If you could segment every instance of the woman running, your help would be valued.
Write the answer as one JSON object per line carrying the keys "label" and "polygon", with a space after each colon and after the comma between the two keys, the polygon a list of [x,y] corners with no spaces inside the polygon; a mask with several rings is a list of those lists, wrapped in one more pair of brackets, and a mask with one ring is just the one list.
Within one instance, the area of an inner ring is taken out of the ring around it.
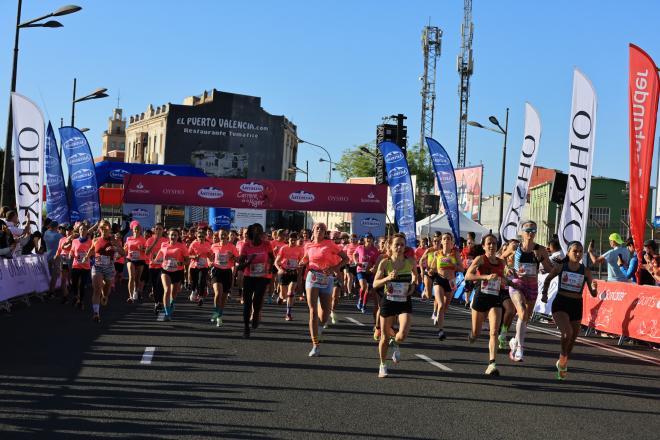
{"label": "woman running", "polygon": [[265,292],[270,282],[270,267],[274,261],[271,245],[265,240],[263,228],[260,224],[256,223],[248,227],[246,234],[246,240],[240,250],[238,268],[244,272],[243,283],[243,309],[244,337],[250,338],[250,320],[252,316],[252,329],[258,329],[261,311],[263,304]]}
{"label": "woman running", "polygon": [[120,241],[116,241],[113,236],[110,223],[103,219],[98,225],[100,236],[93,240],[92,245],[87,254],[88,259],[94,258],[94,264],[91,270],[93,290],[92,304],[94,321],[100,324],[100,304],[107,305],[109,291],[115,276],[114,265],[114,260],[115,252],[125,256],[125,252]]}
{"label": "woman running", "polygon": [[184,269],[188,262],[188,249],[185,244],[179,241],[180,236],[178,230],[174,228],[170,228],[168,232],[169,241],[162,244],[155,258],[156,261],[162,261],[161,266],[161,281],[163,285],[163,297],[164,321],[170,321],[172,317],[173,305],[174,300],[181,289],[181,284],[184,280]]}
{"label": "woman running", "polygon": [[212,287],[214,292],[214,311],[211,318],[211,322],[216,324],[217,328],[223,325],[222,318],[228,294],[232,288],[233,274],[233,269],[238,259],[239,253],[235,246],[229,240],[229,235],[226,230],[220,230],[218,233],[220,240],[212,245],[211,249],[213,265],[211,272]]}
{"label": "woman running", "polygon": [[497,238],[491,234],[483,236],[481,244],[485,251],[485,255],[477,256],[472,262],[466,273],[465,280],[474,282],[476,292],[471,303],[472,313],[472,326],[468,339],[470,343],[474,343],[482,329],[484,321],[488,318],[489,324],[489,364],[484,374],[499,376],[499,372],[496,365],[496,357],[498,346],[498,327],[502,314],[501,296],[507,282],[504,276],[505,268],[505,262],[496,256],[497,248]]}
{"label": "woman running", "polygon": [[298,245],[298,234],[294,232],[289,234],[289,244],[280,248],[275,260],[275,265],[278,270],[278,275],[280,279],[280,284],[284,290],[286,298],[286,308],[285,321],[292,321],[292,310],[295,299],[295,294],[299,276],[300,267],[299,263],[304,254],[304,249]]}
{"label": "woman running", "polygon": [[128,297],[127,302],[132,303],[138,300],[138,295],[139,283],[142,277],[142,273],[146,266],[145,261],[146,240],[142,235],[142,228],[138,221],[133,220],[130,225],[133,235],[127,238],[124,246],[124,250],[127,256],[127,265],[129,277],[128,284]]}
{"label": "woman running", "polygon": [[154,313],[158,314],[162,307],[161,302],[164,294],[163,285],[161,278],[162,260],[162,256],[157,259],[158,252],[163,244],[168,242],[168,238],[164,237],[164,228],[162,223],[157,223],[154,228],[154,234],[146,242],[146,250],[145,252],[148,257],[149,263],[149,277],[151,281],[151,285],[154,304]]}
{"label": "woman running", "polygon": [[562,265],[556,266],[544,281],[541,300],[547,304],[548,287],[553,278],[559,276],[558,292],[552,304],[552,312],[553,318],[561,334],[560,356],[556,364],[557,372],[556,379],[563,380],[567,377],[568,369],[568,358],[571,353],[580,330],[583,308],[582,300],[584,285],[587,285],[592,297],[597,297],[597,283],[593,278],[590,270],[582,264],[584,249],[580,242],[574,241],[568,244],[567,259]]}
{"label": "woman running", "polygon": [[69,284],[71,279],[72,261],[70,253],[73,240],[75,239],[77,235],[74,231],[73,227],[69,226],[66,232],[66,236],[60,239],[56,253],[55,258],[60,257],[61,265],[61,280],[60,285],[62,292],[61,304],[66,304],[69,300]]}
{"label": "woman running", "polygon": [[430,265],[430,272],[433,277],[433,288],[434,294],[439,306],[437,314],[437,324],[439,329],[438,338],[442,341],[446,339],[446,335],[444,331],[444,324],[445,316],[451,302],[452,297],[456,287],[455,277],[456,273],[464,270],[460,257],[456,248],[455,249],[453,234],[446,232],[441,235],[441,248],[433,254],[433,259]]}
{"label": "woman running", "polygon": [[327,228],[324,223],[318,223],[313,226],[312,233],[312,241],[305,246],[305,252],[302,263],[308,266],[308,271],[305,284],[307,301],[309,309],[309,329],[313,346],[308,356],[313,357],[320,355],[320,335],[322,331],[322,327],[327,322],[331,308],[331,298],[334,281],[334,276],[344,264],[348,263],[348,258],[342,249],[331,240],[325,239]]}
{"label": "woman running", "polygon": [[[363,236],[364,244],[356,247],[353,258],[357,263],[357,277],[360,288],[360,296],[358,302],[357,307],[362,313],[366,313],[366,308],[373,284],[373,278],[376,267],[377,258],[380,254],[378,249],[374,244],[374,238],[372,234],[368,233]],[[374,308],[374,314],[377,312]]]}
{"label": "woman running", "polygon": [[83,301],[85,288],[92,278],[90,277],[91,269],[90,262],[87,256],[93,242],[87,237],[88,229],[86,223],[80,223],[77,228],[79,237],[73,240],[71,246],[69,255],[72,261],[72,270],[71,274],[72,282],[72,292],[74,299],[74,307],[84,310]]}
{"label": "woman running", "polygon": [[203,296],[206,294],[209,265],[207,260],[212,256],[211,243],[207,241],[206,230],[200,227],[197,231],[197,238],[189,245],[190,268],[189,266],[191,285],[191,289],[190,300],[197,303],[199,307],[203,305]]}
{"label": "woman running", "polygon": [[[418,264],[423,272],[424,293],[423,291],[422,297],[428,299],[432,298],[433,288],[433,277],[431,273],[431,264],[434,258],[434,254],[441,249],[441,235],[439,232],[435,232],[430,245],[418,260]],[[439,307],[438,302],[434,297],[434,307],[431,319],[432,319],[434,325],[437,325],[438,315],[438,309]]]}
{"label": "woman running", "polygon": [[352,234],[350,237],[350,242],[343,247],[344,251],[349,258],[349,262],[345,269],[345,276],[346,288],[348,292],[349,297],[353,297],[355,289],[355,281],[357,274],[357,263],[354,259],[355,250],[357,249],[358,245],[358,238],[356,234]]}
{"label": "woman running", "polygon": [[[401,357],[399,345],[405,340],[409,332],[412,320],[412,305],[411,296],[414,292],[418,281],[415,260],[404,256],[406,244],[404,234],[397,233],[392,236],[389,255],[381,260],[374,281],[374,289],[384,288],[384,293],[380,303],[380,326],[383,330],[380,335],[379,348],[380,364],[378,377],[383,378],[388,376],[386,361],[389,346],[393,347],[392,359],[395,364],[399,362]],[[399,330],[394,334],[391,330],[398,316]]]}
{"label": "woman running", "polygon": [[[537,231],[537,224],[533,221],[525,221],[522,225],[522,242],[514,254],[514,273],[513,286],[509,287],[509,294],[517,311],[518,319],[516,325],[516,336],[509,341],[511,359],[516,362],[522,362],[524,354],[523,350],[527,327],[527,323],[532,314],[538,293],[538,273],[539,265],[543,265],[546,272],[551,272],[553,267],[548,255],[546,248],[535,243],[534,238]],[[501,257],[506,258],[510,255],[510,251]]]}

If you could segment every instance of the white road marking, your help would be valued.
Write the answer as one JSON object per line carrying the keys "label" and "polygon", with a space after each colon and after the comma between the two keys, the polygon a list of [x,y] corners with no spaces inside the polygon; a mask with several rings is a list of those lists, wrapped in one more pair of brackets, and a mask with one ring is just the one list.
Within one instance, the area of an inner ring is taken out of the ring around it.
{"label": "white road marking", "polygon": [[361,326],[365,326],[365,324],[357,320],[350,317],[345,317],[345,319],[357,325]]}
{"label": "white road marking", "polygon": [[417,357],[444,371],[448,371],[449,372],[453,371],[452,369],[422,354],[415,354]]}
{"label": "white road marking", "polygon": [[159,312],[157,317],[157,321],[161,321],[160,322],[164,321],[164,316],[165,316],[164,312]]}
{"label": "white road marking", "polygon": [[144,365],[148,365],[151,364],[154,354],[156,347],[146,347],[140,363],[140,364]]}

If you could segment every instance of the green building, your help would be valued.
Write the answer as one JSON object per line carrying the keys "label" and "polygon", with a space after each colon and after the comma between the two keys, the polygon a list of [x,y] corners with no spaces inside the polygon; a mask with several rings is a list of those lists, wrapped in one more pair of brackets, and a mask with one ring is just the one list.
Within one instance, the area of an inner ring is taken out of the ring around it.
{"label": "green building", "polygon": [[[628,182],[621,180],[602,177],[592,177],[589,207],[589,219],[585,246],[593,239],[597,253],[606,252],[610,247],[608,237],[613,232],[618,232],[625,240],[629,235],[629,193]],[[551,201],[553,182],[544,182],[530,189],[529,210],[529,217],[538,224],[537,242],[545,245],[555,232],[561,215],[561,207]],[[650,227],[653,218],[651,198],[649,197],[647,216],[648,221],[644,238],[651,238],[653,232]]]}

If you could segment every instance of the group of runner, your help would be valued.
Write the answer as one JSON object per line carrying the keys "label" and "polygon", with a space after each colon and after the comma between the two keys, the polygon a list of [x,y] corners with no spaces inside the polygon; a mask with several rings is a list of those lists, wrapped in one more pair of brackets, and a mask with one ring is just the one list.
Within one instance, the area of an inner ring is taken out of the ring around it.
{"label": "group of runner", "polygon": [[[62,302],[70,302],[82,310],[86,286],[91,283],[93,320],[101,322],[100,308],[107,304],[111,291],[118,288],[126,265],[128,276],[128,303],[140,302],[147,294],[154,300],[154,311],[164,321],[172,320],[178,295],[184,287],[190,291],[189,299],[201,306],[207,296],[213,296],[213,310],[210,321],[218,327],[223,326],[223,314],[230,291],[238,292],[243,308],[244,338],[259,327],[263,304],[267,298],[286,305],[285,320],[292,321],[296,297],[306,300],[311,344],[310,357],[319,356],[323,329],[336,322],[335,310],[342,297],[357,297],[356,307],[363,314],[370,307],[374,318],[374,340],[378,342],[379,377],[388,377],[387,359],[397,363],[401,360],[400,344],[405,341],[411,329],[414,293],[421,292],[422,299],[433,297],[434,305],[432,318],[441,341],[446,339],[444,325],[446,313],[457,289],[457,274],[464,273],[465,303],[471,307],[472,323],[467,339],[471,344],[477,340],[487,319],[489,328],[488,365],[484,374],[499,375],[496,360],[498,350],[509,348],[509,358],[515,362],[523,361],[527,326],[538,294],[538,275],[540,267],[549,273],[542,290],[542,300],[546,302],[549,282],[559,276],[559,291],[552,305],[553,318],[561,333],[560,357],[556,364],[558,380],[567,377],[569,356],[580,328],[583,288],[586,283],[591,294],[596,295],[596,285],[588,269],[582,264],[583,248],[579,242],[570,243],[566,259],[556,265],[552,262],[545,247],[534,242],[537,225],[529,220],[522,225],[521,240],[512,240],[499,248],[497,238],[489,233],[477,245],[471,235],[464,249],[458,249],[451,233],[436,233],[429,242],[425,239],[416,248],[408,247],[403,233],[379,238],[378,244],[370,233],[361,236],[328,232],[326,224],[318,223],[300,233],[277,230],[268,236],[259,223],[238,231],[214,230],[204,225],[183,230],[171,228],[166,231],[160,222],[146,232],[136,220],[131,223],[129,237],[113,232],[109,222],[103,220],[92,226],[82,222],[66,229],[54,257],[61,265]],[[507,340],[507,334],[516,314],[515,336]]]}

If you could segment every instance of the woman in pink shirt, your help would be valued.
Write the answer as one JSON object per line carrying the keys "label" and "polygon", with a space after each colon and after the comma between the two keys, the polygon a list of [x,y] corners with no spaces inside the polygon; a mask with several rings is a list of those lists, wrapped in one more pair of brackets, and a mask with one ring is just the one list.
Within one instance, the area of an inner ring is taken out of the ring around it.
{"label": "woman in pink shirt", "polygon": [[72,292],[75,300],[74,307],[84,310],[83,301],[85,286],[91,282],[91,267],[87,255],[93,242],[87,237],[88,229],[86,223],[82,223],[78,225],[79,238],[73,240],[70,248],[69,255],[72,261],[72,269],[71,273],[72,283]]}
{"label": "woman in pink shirt", "polygon": [[274,258],[270,244],[264,240],[263,233],[263,229],[260,224],[256,223],[247,228],[247,238],[240,251],[238,269],[244,271],[243,306],[244,337],[250,338],[250,325],[249,327],[250,316],[252,316],[252,329],[256,329],[259,324],[260,314],[263,303],[265,291],[270,281],[270,266],[273,264]]}
{"label": "woman in pink shirt", "polygon": [[297,282],[299,277],[300,267],[299,263],[304,254],[304,249],[296,243],[298,242],[298,234],[293,232],[289,234],[289,244],[280,248],[275,261],[275,265],[278,270],[279,283],[286,296],[287,306],[285,320],[292,321],[292,316],[291,312],[294,302]]}
{"label": "woman in pink shirt", "polygon": [[138,300],[138,284],[146,267],[145,259],[146,241],[142,234],[142,229],[139,223],[133,220],[130,225],[133,232],[133,236],[127,238],[124,247],[127,257],[127,265],[129,277],[128,286],[128,298],[127,302],[132,303]]}
{"label": "woman in pink shirt", "polygon": [[309,310],[309,329],[313,347],[308,356],[313,357],[320,355],[320,342],[319,337],[331,311],[332,292],[334,283],[334,277],[340,270],[342,266],[348,262],[348,258],[342,249],[331,240],[325,238],[327,228],[324,223],[316,223],[312,230],[312,241],[304,246],[305,251],[302,262],[308,266],[309,270],[307,274],[305,285]]}
{"label": "woman in pink shirt", "polygon": [[161,268],[162,258],[158,259],[156,258],[160,249],[163,244],[168,242],[168,238],[164,236],[164,227],[162,223],[156,223],[154,229],[154,233],[146,242],[146,250],[145,252],[148,257],[149,263],[149,278],[151,282],[152,291],[154,303],[154,313],[158,314],[162,307],[161,303],[164,293],[163,288],[163,284],[161,280]]}
{"label": "woman in pink shirt", "polygon": [[212,255],[211,248],[211,243],[207,241],[206,230],[200,227],[197,231],[197,238],[190,244],[189,249],[190,264],[189,268],[191,284],[191,289],[190,300],[197,303],[199,306],[203,305],[203,297],[206,293],[209,264],[209,259]]}
{"label": "woman in pink shirt", "polygon": [[[372,290],[374,275],[378,258],[381,255],[378,249],[374,244],[374,236],[370,233],[363,235],[364,245],[360,245],[356,247],[353,256],[354,260],[357,264],[357,278],[360,288],[360,297],[358,301],[357,307],[362,313],[366,313],[366,307],[370,294]],[[375,295],[370,295],[374,297],[374,317],[376,312],[378,302]]]}
{"label": "woman in pink shirt", "polygon": [[165,315],[164,320],[171,321],[174,300],[179,292],[184,278],[184,268],[188,261],[188,249],[185,244],[179,241],[180,235],[178,229],[172,228],[168,232],[169,242],[163,243],[157,254],[155,259],[162,261],[162,266],[161,279],[164,291],[163,298],[163,302]]}
{"label": "woman in pink shirt", "polygon": [[98,223],[98,228],[101,235],[93,240],[92,245],[87,254],[88,259],[94,258],[94,265],[91,270],[93,289],[92,305],[93,309],[93,319],[100,324],[100,304],[107,305],[107,302],[110,288],[115,275],[114,268],[114,259],[115,253],[125,254],[120,241],[116,241],[112,234],[110,222],[103,220]]}
{"label": "woman in pink shirt", "polygon": [[233,272],[239,253],[235,246],[228,240],[229,236],[227,230],[220,230],[218,233],[220,241],[211,245],[212,259],[213,267],[211,271],[211,279],[214,292],[214,312],[211,318],[211,322],[215,323],[218,328],[223,325],[222,317],[228,293],[232,286]]}
{"label": "woman in pink shirt", "polygon": [[68,289],[71,276],[71,261],[70,252],[73,240],[77,237],[77,235],[72,226],[68,226],[66,236],[61,238],[59,242],[57,252],[56,250],[55,258],[60,258],[62,267],[61,268],[61,279],[60,284],[62,292],[62,298],[61,303],[65,305],[68,301]]}

